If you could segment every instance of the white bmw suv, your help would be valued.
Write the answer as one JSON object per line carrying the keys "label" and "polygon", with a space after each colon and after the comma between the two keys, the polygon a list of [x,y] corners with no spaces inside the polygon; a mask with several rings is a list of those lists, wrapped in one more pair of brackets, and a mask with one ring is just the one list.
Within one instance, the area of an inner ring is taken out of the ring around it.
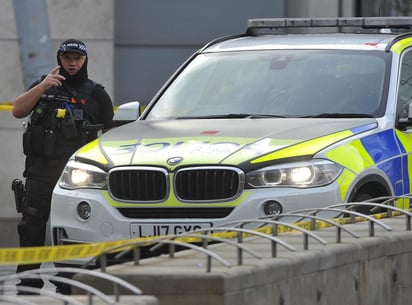
{"label": "white bmw suv", "polygon": [[[140,115],[135,103],[121,106],[116,115],[120,117],[134,113],[134,121],[115,128],[83,147],[71,157],[54,190],[50,220],[53,245],[88,243],[180,233],[220,225],[235,220],[271,215],[298,209],[321,207],[337,203],[363,200],[381,196],[403,195],[411,192],[412,114],[410,107],[412,99],[412,17],[375,17],[377,18],[257,19],[249,20],[245,34],[220,38],[209,43],[190,57],[171,77]],[[409,200],[397,200],[396,206],[409,209]]]}

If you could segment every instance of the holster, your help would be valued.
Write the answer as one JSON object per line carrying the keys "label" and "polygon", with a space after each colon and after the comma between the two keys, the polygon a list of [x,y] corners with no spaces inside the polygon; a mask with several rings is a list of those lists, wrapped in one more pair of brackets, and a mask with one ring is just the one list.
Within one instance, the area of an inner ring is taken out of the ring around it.
{"label": "holster", "polygon": [[12,181],[11,189],[13,190],[15,197],[16,211],[19,213],[21,213],[23,209],[23,207],[25,203],[25,197],[26,193],[25,188],[23,182],[19,179],[17,178]]}

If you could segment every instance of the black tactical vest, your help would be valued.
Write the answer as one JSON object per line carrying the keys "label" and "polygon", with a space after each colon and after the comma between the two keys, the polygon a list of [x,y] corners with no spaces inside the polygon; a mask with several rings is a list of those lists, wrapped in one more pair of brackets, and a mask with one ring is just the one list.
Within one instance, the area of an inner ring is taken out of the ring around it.
{"label": "black tactical vest", "polygon": [[92,102],[92,93],[96,85],[93,81],[89,80],[80,88],[60,87],[54,87],[46,91],[33,109],[28,126],[23,136],[23,149],[25,154],[29,157],[43,157],[51,159],[67,159],[79,148],[97,136],[96,130],[91,131],[87,127],[90,123],[87,111],[87,104]]}

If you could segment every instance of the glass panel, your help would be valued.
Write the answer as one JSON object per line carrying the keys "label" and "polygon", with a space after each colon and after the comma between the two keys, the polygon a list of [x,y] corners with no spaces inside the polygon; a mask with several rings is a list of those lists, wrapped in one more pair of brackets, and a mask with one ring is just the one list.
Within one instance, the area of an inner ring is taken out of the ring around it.
{"label": "glass panel", "polygon": [[412,11],[412,2],[409,0],[361,0],[361,11],[359,15],[364,17],[387,16],[406,16],[411,15]]}
{"label": "glass panel", "polygon": [[387,53],[383,52],[349,51],[272,50],[264,51],[230,52],[200,55],[179,75],[157,102],[146,119],[160,119],[182,117],[234,114],[277,115],[289,117],[297,117],[324,113],[367,114],[380,117],[383,113],[382,100],[387,62],[382,56],[391,56]]}
{"label": "glass panel", "polygon": [[400,107],[398,111],[399,115],[403,118],[407,118],[408,114],[409,106],[412,100],[412,52],[409,51],[402,57],[401,70],[399,86],[398,95],[398,102],[400,103]]}

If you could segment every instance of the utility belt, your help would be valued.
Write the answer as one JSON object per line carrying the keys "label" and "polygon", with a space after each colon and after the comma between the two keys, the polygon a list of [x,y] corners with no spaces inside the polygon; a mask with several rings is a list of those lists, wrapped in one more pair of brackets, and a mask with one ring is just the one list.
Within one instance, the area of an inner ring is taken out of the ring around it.
{"label": "utility belt", "polygon": [[40,103],[33,112],[31,119],[31,123],[28,124],[23,136],[23,151],[26,156],[63,157],[68,157],[76,150],[93,139],[97,137],[97,132],[104,127],[102,124],[88,124],[84,117],[83,109],[77,109],[67,102],[60,104],[65,107],[57,108],[50,107],[45,103]]}
{"label": "utility belt", "polygon": [[[26,156],[62,157],[65,155],[70,156],[76,150],[97,137],[97,132],[103,128],[102,124],[97,124],[95,125],[85,124],[79,132],[77,125],[76,127],[74,123],[70,128],[68,126],[62,127],[61,130],[57,129],[53,130],[45,128],[39,125],[35,125],[29,124],[23,134],[23,151]],[[57,150],[58,143],[63,144],[62,151],[66,145],[71,148],[64,153],[58,153],[58,148]],[[70,130],[65,132],[65,128]],[[68,133],[70,137],[67,136]]]}

